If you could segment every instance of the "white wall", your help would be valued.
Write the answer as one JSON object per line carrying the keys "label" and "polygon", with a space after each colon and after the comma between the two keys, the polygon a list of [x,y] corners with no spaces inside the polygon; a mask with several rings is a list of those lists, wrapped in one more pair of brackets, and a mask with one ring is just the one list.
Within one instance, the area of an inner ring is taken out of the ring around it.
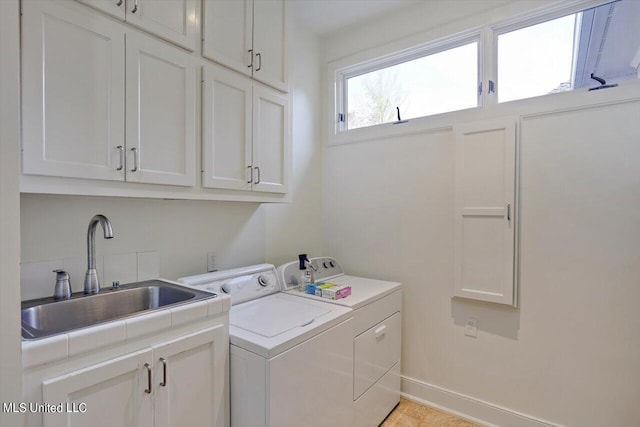
{"label": "white wall", "polygon": [[[19,249],[20,245],[19,224],[18,161],[19,155],[19,27],[18,23],[19,5],[17,0],[0,2],[0,91],[1,95],[0,100],[0,402],[19,402],[21,397],[20,323],[19,310],[20,293],[19,282]],[[21,424],[21,415],[0,411],[0,425],[7,426]]]}
{"label": "white wall", "polygon": [[[106,215],[113,225],[114,239],[104,240],[99,226],[96,233],[96,258],[108,255],[155,251],[160,254],[160,276],[175,279],[181,276],[206,272],[206,255],[208,251],[215,251],[220,269],[264,262],[264,216],[258,209],[259,205],[252,203],[193,201],[37,195],[23,194],[21,200],[22,263],[29,263],[74,258],[86,259],[86,236],[88,223],[92,216],[99,213]],[[50,283],[42,283],[47,295],[53,290],[53,272]],[[84,278],[71,277],[78,281]]]}
{"label": "white wall", "polygon": [[[521,179],[520,308],[450,298],[453,278],[453,134],[450,129],[326,148],[323,172],[323,224],[325,253],[338,256],[349,273],[401,281],[404,285],[402,374],[404,391],[465,414],[504,426],[557,424],[571,426],[640,426],[640,333],[640,317],[637,308],[640,296],[640,170],[637,166],[640,102],[618,103],[523,117],[521,129]],[[513,5],[469,16],[480,2],[449,2],[443,12],[449,20],[457,13],[462,19],[446,26],[436,14],[443,2],[427,2],[324,40],[323,50],[327,62],[389,42],[435,28],[441,33],[509,15]],[[465,317],[478,318],[478,338],[464,337]],[[640,98],[638,87],[617,92],[618,99]],[[544,101],[535,101],[536,109],[545,110]],[[569,94],[564,99],[582,99],[581,94]],[[556,109],[551,98],[546,109]]]}
{"label": "white wall", "polygon": [[[262,205],[266,215],[266,252],[267,262],[279,265],[289,261],[296,260],[299,253],[307,253],[311,256],[322,256],[321,195],[322,151],[321,130],[322,99],[320,83],[322,66],[319,52],[320,44],[318,38],[293,20],[290,51],[292,59],[290,77],[293,83],[292,100],[293,116],[292,121],[292,187],[291,191],[292,203]],[[304,7],[304,2],[292,2],[290,6],[293,10],[290,16],[295,16],[295,7]]]}

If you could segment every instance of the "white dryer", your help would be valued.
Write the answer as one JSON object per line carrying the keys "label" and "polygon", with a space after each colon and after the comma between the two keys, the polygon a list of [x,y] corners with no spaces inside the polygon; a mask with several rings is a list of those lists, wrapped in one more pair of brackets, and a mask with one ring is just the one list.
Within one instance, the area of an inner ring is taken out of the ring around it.
{"label": "white dryer", "polygon": [[349,307],[339,306],[320,301],[304,300],[281,291],[274,265],[263,264],[177,279],[182,285],[218,293],[225,293],[231,295],[230,324],[230,369],[231,427],[270,427],[331,426],[350,425],[352,420],[351,395],[350,390],[353,382],[352,311]]}
{"label": "white dryer", "polygon": [[336,305],[353,309],[353,333],[352,338],[354,354],[352,396],[353,426],[370,427],[378,426],[400,401],[401,314],[402,296],[401,283],[384,281],[346,275],[337,260],[331,257],[318,257],[309,259],[316,282],[326,282],[351,286],[351,295],[341,299],[331,300],[303,292],[298,289],[300,270],[298,261],[291,262],[278,267],[278,275],[283,291],[290,295],[305,298],[310,301],[327,302]]}

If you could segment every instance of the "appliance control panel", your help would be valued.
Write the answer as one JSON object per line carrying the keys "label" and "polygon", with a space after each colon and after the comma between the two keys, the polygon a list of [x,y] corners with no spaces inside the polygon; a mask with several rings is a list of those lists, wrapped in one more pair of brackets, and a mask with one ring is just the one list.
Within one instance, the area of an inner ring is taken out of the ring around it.
{"label": "appliance control panel", "polygon": [[238,304],[279,292],[280,288],[274,265],[264,264],[248,267],[180,278],[178,282],[186,286],[219,294],[226,294],[230,296],[232,305]]}
{"label": "appliance control panel", "polygon": [[[316,282],[322,281],[345,274],[342,268],[336,259],[332,257],[314,257],[309,259],[311,268],[313,269],[314,278]],[[278,268],[278,277],[281,281],[282,291],[297,289],[300,276],[299,262],[295,261],[282,265]]]}

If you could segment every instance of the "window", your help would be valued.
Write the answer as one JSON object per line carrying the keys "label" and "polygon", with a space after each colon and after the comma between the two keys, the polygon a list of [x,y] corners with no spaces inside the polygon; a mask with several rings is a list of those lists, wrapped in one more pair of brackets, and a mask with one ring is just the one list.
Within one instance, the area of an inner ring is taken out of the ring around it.
{"label": "window", "polygon": [[343,80],[346,103],[346,129],[353,129],[387,123],[399,123],[399,116],[403,120],[474,107],[478,107],[478,50],[479,44],[477,40],[436,52],[430,51],[412,52],[406,56],[383,62],[374,68],[349,70],[343,72]]}
{"label": "window", "polygon": [[[581,10],[578,1],[568,5],[557,3],[549,9],[533,11],[526,16],[487,26],[418,46],[410,47],[351,66],[342,59],[335,66],[335,134],[356,129],[385,125],[384,134],[395,133],[392,127],[414,119],[480,107],[490,108],[495,104],[579,89],[590,90],[612,87],[625,80],[640,78],[640,0],[618,0]],[[433,122],[447,122],[447,117],[440,117]],[[371,133],[363,130],[360,135]],[[589,0],[593,4],[600,0]]]}
{"label": "window", "polygon": [[523,28],[501,30],[497,31],[497,63],[498,101],[502,102],[588,87],[597,87],[603,83],[591,77],[592,74],[610,84],[636,77],[639,58],[635,59],[640,53],[640,2],[633,0],[621,0]]}

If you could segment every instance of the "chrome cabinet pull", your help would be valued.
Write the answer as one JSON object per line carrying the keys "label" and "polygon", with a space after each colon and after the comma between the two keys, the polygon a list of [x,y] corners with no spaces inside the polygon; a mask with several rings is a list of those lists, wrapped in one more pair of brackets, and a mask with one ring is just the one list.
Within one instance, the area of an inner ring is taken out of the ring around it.
{"label": "chrome cabinet pull", "polygon": [[249,180],[248,178],[247,183],[252,183],[253,179],[253,169],[250,165],[246,167],[249,169]]}
{"label": "chrome cabinet pull", "polygon": [[138,148],[135,147],[131,148],[132,153],[133,151],[134,157],[134,166],[132,170],[131,168],[131,172],[136,172],[138,169],[138,158],[137,149]]}
{"label": "chrome cabinet pull", "polygon": [[258,60],[258,67],[254,70],[256,71],[260,71],[261,67],[261,53],[256,53],[256,56]]}
{"label": "chrome cabinet pull", "polygon": [[165,359],[161,357],[159,360],[163,365],[163,380],[159,385],[162,387],[166,387],[167,381],[167,366],[166,359]]}
{"label": "chrome cabinet pull", "polygon": [[249,55],[249,64],[247,66],[248,68],[252,68],[253,66],[253,49],[249,49],[248,51]]}
{"label": "chrome cabinet pull", "polygon": [[147,363],[145,363],[144,366],[146,368],[147,372],[148,382],[148,386],[146,390],[145,388],[145,393],[150,394],[152,390],[152,378],[151,366]]}
{"label": "chrome cabinet pull", "polygon": [[117,4],[118,7],[122,5],[124,1],[125,0],[119,0]]}
{"label": "chrome cabinet pull", "polygon": [[255,184],[259,184],[261,181],[260,167],[254,167],[254,168],[257,172],[257,180],[253,183]]}
{"label": "chrome cabinet pull", "polygon": [[135,14],[137,12],[138,8],[138,0],[134,0],[134,7],[131,12],[131,13]]}
{"label": "chrome cabinet pull", "polygon": [[119,167],[115,170],[120,171],[123,169],[124,165],[124,147],[121,145],[120,145],[116,147],[119,151],[119,158],[120,160]]}
{"label": "chrome cabinet pull", "polygon": [[510,210],[511,210],[510,205],[509,203],[507,206],[507,218],[510,223],[511,219],[511,215]]}

